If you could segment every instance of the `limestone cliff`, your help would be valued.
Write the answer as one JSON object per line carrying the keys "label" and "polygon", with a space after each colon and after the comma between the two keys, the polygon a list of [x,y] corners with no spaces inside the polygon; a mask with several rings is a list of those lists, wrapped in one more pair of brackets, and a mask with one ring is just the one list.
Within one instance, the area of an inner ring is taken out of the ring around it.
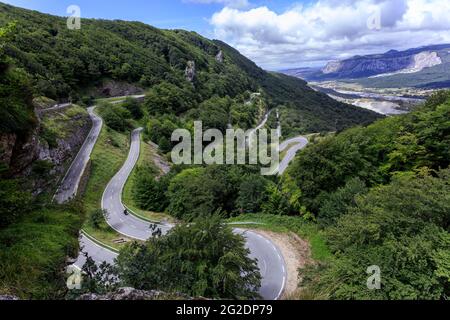
{"label": "limestone cliff", "polygon": [[188,61],[187,64],[185,71],[185,74],[186,78],[189,82],[193,82],[194,78],[195,80],[196,73],[196,69],[195,62],[193,61]]}
{"label": "limestone cliff", "polygon": [[45,110],[36,109],[37,121],[35,127],[25,135],[20,135],[12,133],[4,134],[0,134],[0,161],[9,168],[9,175],[13,177],[22,178],[26,178],[28,186],[35,195],[39,194],[54,187],[64,174],[67,168],[86,138],[91,126],[91,122],[86,110],[80,107],[68,105],[61,108],[47,111]]}

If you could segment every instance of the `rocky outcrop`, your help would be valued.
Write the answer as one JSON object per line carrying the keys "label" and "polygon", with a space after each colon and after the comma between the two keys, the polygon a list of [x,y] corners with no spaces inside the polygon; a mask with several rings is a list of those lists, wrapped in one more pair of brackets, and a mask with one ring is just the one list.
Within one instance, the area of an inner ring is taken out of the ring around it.
{"label": "rocky outcrop", "polygon": [[342,61],[329,62],[322,71],[325,74],[339,73],[348,77],[357,77],[361,75],[367,76],[372,75],[378,75],[398,73],[411,73],[418,72],[426,68],[432,67],[443,63],[437,52],[424,51],[416,54],[403,56],[399,54],[390,53],[385,56],[383,55],[375,57],[370,56],[366,57],[357,57]]}
{"label": "rocky outcrop", "polygon": [[143,93],[145,91],[140,87],[129,83],[112,80],[107,80],[100,85],[91,93],[93,96],[112,97],[132,95],[138,95]]}
{"label": "rocky outcrop", "polygon": [[16,301],[21,300],[18,297],[9,295],[0,295],[0,301]]}
{"label": "rocky outcrop", "polygon": [[357,57],[341,61],[336,61],[328,63],[326,67],[322,70],[323,74],[327,75],[335,73],[342,77],[348,77],[350,78],[354,77],[371,76],[378,74],[397,71],[409,67],[413,61],[413,56],[387,56],[385,57]]}
{"label": "rocky outcrop", "polygon": [[[355,79],[379,76],[388,76],[397,74],[418,73],[427,68],[431,68],[442,64],[449,60],[450,44],[444,44],[417,48],[401,51],[391,50],[385,53],[361,56],[356,56],[342,60],[329,62],[323,69],[319,70],[312,69],[299,71],[301,78],[311,81],[336,80],[343,79]],[[296,68],[285,73],[289,74],[298,73]]]}
{"label": "rocky outcrop", "polygon": [[339,61],[334,61],[327,63],[327,64],[322,70],[323,73],[326,74],[334,73],[338,72],[343,69],[343,63]]}
{"label": "rocky outcrop", "polygon": [[[70,107],[65,109],[51,111],[39,115],[43,118],[38,117],[34,128],[25,135],[7,134],[0,135],[0,161],[7,165],[9,169],[9,173],[10,177],[26,178],[27,186],[34,195],[39,194],[48,189],[53,187],[65,173],[67,166],[75,156],[88,134],[91,127],[91,122],[87,112],[79,113],[74,115],[64,112],[70,112]],[[58,136],[55,140],[51,147],[43,136],[43,125],[47,120],[53,123],[58,122]],[[34,174],[33,169],[38,160],[48,162],[51,168],[50,171],[43,174]]]}
{"label": "rocky outcrop", "polygon": [[81,296],[78,300],[191,300],[191,298],[185,295],[181,294],[168,294],[163,292],[157,291],[145,291],[126,287],[128,288],[121,288],[114,292],[103,295],[93,294],[86,294]]}
{"label": "rocky outcrop", "polygon": [[40,125],[38,125],[26,136],[16,136],[15,143],[13,148],[11,154],[10,162],[6,164],[9,166],[11,173],[15,176],[25,176],[31,173],[31,167],[33,163],[37,158],[39,143],[39,137]]}
{"label": "rocky outcrop", "polygon": [[[63,129],[65,133],[64,136],[56,139],[56,145],[51,147],[45,139],[38,139],[37,146],[35,153],[36,157],[35,161],[46,161],[52,164],[52,169],[45,178],[37,177],[34,180],[33,192],[38,195],[48,187],[60,180],[65,173],[67,167],[71,162],[84,142],[89,132],[92,125],[88,114],[83,113],[73,117],[70,121],[65,121],[64,124]],[[55,115],[56,119],[58,119],[59,115]]]}
{"label": "rocky outcrop", "polygon": [[410,65],[406,68],[397,70],[393,72],[383,73],[373,77],[383,77],[398,74],[418,73],[419,72],[426,68],[430,68],[442,64],[442,60],[439,56],[437,52],[431,52],[425,51],[427,52],[422,52],[413,56]]}
{"label": "rocky outcrop", "polygon": [[224,59],[223,51],[221,49],[216,56],[215,59],[215,60],[220,63],[223,63]]}
{"label": "rocky outcrop", "polygon": [[189,82],[193,82],[195,78],[196,74],[196,69],[195,62],[193,61],[188,61],[187,64],[185,71],[185,74],[186,78]]}
{"label": "rocky outcrop", "polygon": [[13,151],[17,138],[18,137],[14,134],[8,133],[4,134],[0,134],[0,162],[8,164],[12,163],[11,162]]}
{"label": "rocky outcrop", "polygon": [[51,149],[49,145],[45,140],[40,140],[38,144],[37,151],[37,160],[43,160],[50,161],[53,165],[57,166],[61,166],[67,160],[74,156],[74,151],[79,149],[83,143],[89,131],[90,127],[86,121],[86,124],[82,126],[76,128],[73,134],[64,139],[57,139],[57,147]]}

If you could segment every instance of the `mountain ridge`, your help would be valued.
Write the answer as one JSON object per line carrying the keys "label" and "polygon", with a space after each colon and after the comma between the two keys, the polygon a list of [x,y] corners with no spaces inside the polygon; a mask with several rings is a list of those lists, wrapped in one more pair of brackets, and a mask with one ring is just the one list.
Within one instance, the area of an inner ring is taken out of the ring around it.
{"label": "mountain ridge", "polygon": [[[62,101],[81,101],[89,103],[93,87],[99,87],[105,79],[132,84],[145,90],[163,82],[170,83],[189,95],[184,97],[188,103],[187,110],[216,95],[222,97],[229,96],[233,98],[247,91],[254,92],[261,89],[269,99],[269,109],[280,105],[288,105],[303,115],[302,132],[335,131],[335,118],[339,119],[340,129],[356,125],[369,123],[379,117],[363,109],[343,104],[309,88],[304,81],[279,74],[268,73],[227,44],[218,40],[212,41],[192,32],[181,30],[162,30],[139,22],[81,19],[81,30],[68,30],[65,18],[23,9],[0,3],[0,24],[16,23],[13,39],[5,46],[5,51],[12,64],[28,72],[35,94]],[[195,67],[192,82],[186,79],[186,67],[194,61]],[[217,55],[222,51],[222,58],[217,60]]]}
{"label": "mountain ridge", "polygon": [[[439,71],[440,67],[448,69],[450,61],[450,44],[438,44],[403,50],[404,51],[390,50],[382,54],[358,55],[350,58],[329,62],[322,70],[312,69],[307,70],[301,69],[291,69],[283,71],[284,73],[300,77],[309,81],[331,81],[333,80],[358,82],[364,85],[378,87],[392,87],[395,80],[400,86],[405,82],[406,86],[426,87],[434,79],[428,79],[424,82],[421,78],[431,72],[435,72],[441,77],[443,82],[448,82],[445,76],[442,76]],[[390,79],[379,79],[371,80],[374,78],[380,78],[385,77]]]}

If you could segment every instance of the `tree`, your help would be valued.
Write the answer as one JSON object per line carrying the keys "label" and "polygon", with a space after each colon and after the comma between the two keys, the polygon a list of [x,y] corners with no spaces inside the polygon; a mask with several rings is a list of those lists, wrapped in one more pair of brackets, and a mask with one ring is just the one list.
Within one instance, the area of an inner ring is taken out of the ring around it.
{"label": "tree", "polygon": [[151,238],[144,244],[136,242],[122,249],[117,259],[118,276],[124,285],[143,290],[161,290],[169,293],[176,292],[181,292],[193,297],[205,297],[217,299],[250,299],[257,298],[261,277],[258,270],[256,261],[249,258],[249,250],[245,248],[245,242],[242,236],[234,234],[230,228],[222,222],[218,214],[205,218],[197,219],[190,223],[179,224],[164,237]]}
{"label": "tree", "polygon": [[122,107],[123,107],[129,111],[133,119],[138,120],[140,120],[144,115],[142,111],[139,103],[136,99],[129,97],[122,103]]}
{"label": "tree", "polygon": [[[326,231],[330,248],[336,253],[336,257],[309,286],[316,292],[327,292],[329,299],[445,299],[450,293],[449,281],[450,265],[443,261],[450,256],[449,238],[450,216],[450,169],[439,172],[436,177],[427,174],[405,174],[396,176],[389,185],[372,189],[368,194],[357,198],[354,206],[345,214],[338,218],[337,223]],[[364,269],[373,265],[379,266],[382,273],[382,290],[368,290],[366,286],[367,275]]]}
{"label": "tree", "polygon": [[27,213],[31,210],[32,198],[31,194],[23,189],[16,180],[12,180],[0,179],[0,227],[6,226],[16,221]]}
{"label": "tree", "polygon": [[131,118],[131,114],[127,110],[120,106],[114,105],[108,103],[104,103],[99,106],[101,115],[107,126],[112,129],[117,131],[124,132],[129,125],[127,119]]}
{"label": "tree", "polygon": [[172,149],[172,143],[167,138],[163,136],[158,140],[158,144],[159,150],[163,153],[167,153],[171,151]]}
{"label": "tree", "polygon": [[268,197],[267,201],[262,205],[262,209],[263,213],[267,214],[280,215],[288,215],[291,209],[288,199],[279,189],[275,184],[272,183],[267,185],[267,189]]}
{"label": "tree", "polygon": [[168,114],[172,113],[178,115],[188,110],[193,102],[192,94],[188,90],[177,86],[168,82],[163,81],[163,82],[151,88],[145,98],[144,104],[150,115],[155,115]]}
{"label": "tree", "polygon": [[165,210],[168,205],[168,201],[166,193],[168,185],[168,181],[165,179],[156,180],[155,176],[150,168],[144,167],[138,167],[135,176],[135,181],[134,186],[132,191],[134,199],[139,208],[151,211],[161,212]]}
{"label": "tree", "polygon": [[173,131],[177,129],[178,127],[173,118],[169,116],[163,116],[158,119],[154,118],[149,120],[147,123],[145,134],[150,138],[150,140],[157,144],[162,152],[165,153],[170,152],[172,148],[171,138]]}
{"label": "tree", "polygon": [[90,215],[90,221],[93,227],[97,229],[100,229],[103,222],[104,224],[105,220],[106,218],[107,220],[109,213],[105,210],[99,209],[95,209]]}
{"label": "tree", "polygon": [[238,197],[236,201],[236,207],[240,213],[256,213],[261,211],[261,207],[266,200],[268,196],[267,191],[268,180],[262,176],[257,174],[245,177],[239,188],[239,193]]}
{"label": "tree", "polygon": [[339,189],[335,192],[331,194],[326,195],[322,201],[322,205],[318,217],[318,222],[322,225],[330,225],[334,224],[339,217],[347,213],[348,209],[355,205],[357,196],[365,194],[368,190],[363,181],[358,178],[354,178],[348,182],[344,187]]}
{"label": "tree", "polygon": [[168,189],[168,194],[170,201],[168,209],[170,214],[179,219],[191,219],[200,216],[209,216],[216,211],[217,205],[215,193],[220,190],[221,186],[220,181],[214,180],[207,176],[204,168],[196,168],[192,169],[188,169],[183,171],[173,178]]}
{"label": "tree", "polygon": [[105,294],[114,291],[119,288],[119,280],[116,275],[115,267],[105,262],[98,265],[95,262],[88,254],[85,254],[86,257],[86,261],[82,268],[83,277],[81,282],[82,288],[75,294],[77,295],[86,294],[84,293]]}
{"label": "tree", "polygon": [[213,97],[204,101],[195,109],[190,110],[188,114],[189,118],[195,121],[202,121],[203,127],[205,129],[218,129],[225,133],[228,126],[229,118],[229,113],[230,105],[232,100],[228,97],[223,98],[219,98],[217,95]]}

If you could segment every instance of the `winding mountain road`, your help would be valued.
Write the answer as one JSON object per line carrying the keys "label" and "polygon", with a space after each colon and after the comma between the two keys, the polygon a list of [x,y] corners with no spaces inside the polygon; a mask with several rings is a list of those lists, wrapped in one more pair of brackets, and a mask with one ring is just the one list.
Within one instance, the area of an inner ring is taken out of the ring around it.
{"label": "winding mountain road", "polygon": [[[105,189],[102,199],[102,208],[108,212],[106,220],[111,227],[119,233],[130,238],[144,241],[152,237],[151,224],[132,215],[124,215],[125,208],[122,202],[122,193],[124,186],[136,163],[139,157],[140,151],[140,135],[141,129],[135,129],[131,135],[131,142],[129,154],[127,160],[119,171],[112,179]],[[246,245],[250,252],[250,257],[258,260],[258,265],[262,278],[260,294],[265,300],[274,300],[279,298],[283,292],[287,276],[285,264],[279,249],[268,239],[256,233],[235,228],[234,232],[243,236],[246,240]],[[80,242],[83,249],[79,256],[75,265],[81,268],[85,261],[85,257],[83,253],[86,253],[98,263],[105,261],[111,263],[117,255],[113,251],[103,248],[87,237],[83,235]],[[169,224],[158,224],[158,226],[164,235],[174,226]]]}
{"label": "winding mountain road", "polygon": [[[85,141],[59,185],[59,186],[52,200],[60,204],[69,201],[77,195],[79,185],[81,178],[83,175],[93,149],[103,126],[103,121],[101,117],[97,116],[94,112],[96,106],[92,106],[87,109],[92,122],[92,127]],[[72,103],[66,103],[62,104],[58,104],[50,108],[41,110],[43,112],[48,112],[70,107]],[[129,96],[117,97],[121,100],[110,102],[113,104],[123,103],[127,97],[130,97],[136,99],[141,99],[145,97],[145,95],[134,95]]]}
{"label": "winding mountain road", "polygon": [[307,146],[309,142],[307,138],[302,136],[298,137],[297,137],[284,141],[280,146],[280,152],[282,152],[289,146],[293,144],[293,146],[289,148],[286,154],[280,163],[279,167],[278,172],[279,175],[283,175],[289,165],[295,157],[298,152],[303,149]]}
{"label": "winding mountain road", "polygon": [[102,128],[103,120],[98,116],[94,112],[95,107],[89,107],[87,110],[92,121],[92,127],[86,139],[65,175],[58,188],[54,196],[53,200],[60,204],[67,202],[76,196],[81,178],[89,161],[91,153],[95,145]]}
{"label": "winding mountain road", "polygon": [[[131,215],[124,215],[125,208],[122,202],[122,193],[126,182],[138,160],[140,152],[140,134],[143,129],[137,129],[132,132],[129,155],[121,169],[111,180],[104,191],[102,198],[102,208],[108,211],[107,223],[119,233],[130,238],[144,241],[151,237],[150,223]],[[284,290],[287,276],[285,262],[279,249],[268,239],[254,232],[236,228],[233,233],[242,235],[246,240],[246,246],[250,251],[251,258],[257,259],[262,279],[259,295],[267,300],[274,300],[279,299]],[[68,201],[76,194],[79,183],[93,148],[102,128],[103,120],[94,113],[94,106],[88,109],[93,122],[93,126],[85,142],[63,181],[55,197],[59,204]],[[74,265],[81,269],[86,259],[85,252],[98,263],[104,262],[114,263],[117,253],[98,244],[83,233],[80,238],[80,245],[82,251]],[[303,136],[286,141],[279,149],[284,150],[290,145],[297,143],[289,149],[287,155],[280,165],[280,175],[286,169],[290,161],[294,158],[297,151],[304,148],[308,142]],[[166,224],[157,225],[165,235],[174,225]],[[267,120],[268,114],[261,124],[256,129],[262,128]]]}
{"label": "winding mountain road", "polygon": [[[139,158],[140,152],[140,133],[143,129],[139,128],[131,132],[131,142],[129,154],[127,159],[122,167],[116,175],[112,179],[107,186],[103,194],[101,204],[102,208],[108,212],[107,223],[117,232],[130,238],[144,241],[152,236],[152,232],[150,228],[151,223],[138,218],[131,214],[127,215],[124,214],[125,208],[122,202],[122,192],[127,180],[136,164]],[[168,224],[160,224],[158,226],[165,235],[173,226]]]}

